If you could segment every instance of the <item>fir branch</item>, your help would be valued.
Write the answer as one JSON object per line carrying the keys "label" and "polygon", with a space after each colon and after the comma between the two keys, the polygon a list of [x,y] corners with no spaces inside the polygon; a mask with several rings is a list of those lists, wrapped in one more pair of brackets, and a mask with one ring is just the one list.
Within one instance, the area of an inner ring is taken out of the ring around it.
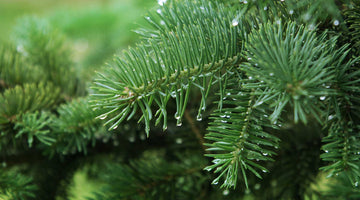
{"label": "fir branch", "polygon": [[17,86],[13,88],[5,90],[4,93],[0,95],[0,124],[15,122],[17,117],[27,112],[32,112],[43,109],[50,108],[57,103],[60,95],[60,89],[50,84],[45,85],[43,82],[38,84],[25,84],[22,88],[21,86]]}
{"label": "fir branch", "polygon": [[26,83],[37,83],[45,80],[44,75],[37,65],[35,66],[25,62],[24,58],[21,53],[20,54],[21,49],[16,49],[13,45],[9,44],[5,44],[0,46],[0,88],[8,88],[13,87],[16,85],[22,85]]}
{"label": "fir branch", "polygon": [[34,137],[35,137],[42,143],[46,145],[51,145],[55,140],[53,136],[49,134],[50,132],[49,127],[48,127],[51,122],[51,119],[50,119],[48,114],[35,112],[36,113],[27,113],[18,118],[16,122],[14,127],[17,131],[15,138],[21,137],[26,134],[28,139],[28,144],[30,148],[31,148],[34,141]]}
{"label": "fir branch", "polygon": [[56,86],[60,88],[62,93],[66,95],[72,95],[76,94],[77,79],[75,69],[71,60],[69,47],[65,45],[65,40],[63,35],[52,27],[50,25],[46,20],[33,17],[25,17],[19,21],[14,30],[14,41],[17,48],[23,57],[25,62],[38,67],[41,70],[47,81],[51,81]]}
{"label": "fir branch", "polygon": [[205,168],[207,171],[215,170],[215,173],[221,173],[212,183],[217,185],[222,177],[224,181],[221,187],[236,187],[240,173],[247,188],[248,187],[246,171],[249,171],[261,179],[261,174],[257,171],[269,172],[259,161],[274,161],[270,156],[276,153],[268,148],[278,148],[279,139],[263,130],[262,126],[270,126],[266,118],[267,114],[264,110],[256,106],[255,96],[251,96],[246,90],[237,88],[238,89],[228,89],[226,99],[223,104],[228,106],[215,113],[211,118],[213,120],[208,128],[209,132],[205,136],[205,138],[214,142],[210,144],[205,144],[210,147],[207,150],[215,153],[205,155],[214,158],[213,164]]}
{"label": "fir branch", "polygon": [[[241,44],[243,35],[241,22],[232,25],[234,13],[224,12],[225,8],[221,5],[213,5],[204,1],[197,2],[187,1],[182,4],[173,3],[171,7],[163,7],[160,18],[166,25],[157,24],[149,19],[150,23],[158,29],[142,33],[151,36],[135,48],[131,48],[121,57],[116,57],[106,73],[100,74],[94,83],[92,95],[92,103],[95,108],[101,109],[103,113],[99,118],[105,118],[111,115],[109,119],[105,124],[112,124],[111,128],[116,128],[123,120],[131,118],[139,108],[143,114],[142,118],[146,125],[146,132],[149,133],[149,122],[153,117],[151,106],[155,103],[158,107],[156,125],[163,119],[163,129],[167,129],[167,117],[166,106],[171,96],[175,98],[177,107],[175,117],[180,125],[186,106],[191,88],[196,87],[200,89],[202,96],[200,107],[205,109],[205,101],[212,83],[212,76],[221,69],[233,67],[240,60]],[[194,12],[199,18],[193,18]]]}
{"label": "fir branch", "polygon": [[360,169],[359,165],[360,155],[360,145],[357,143],[360,139],[360,126],[354,126],[351,122],[346,124],[342,121],[338,121],[333,123],[329,130],[329,135],[322,139],[325,143],[322,148],[326,152],[321,155],[321,158],[325,161],[332,162],[327,166],[325,166],[320,169],[329,172],[329,177],[336,175],[343,172],[353,185],[358,186],[360,179]]}
{"label": "fir branch", "polygon": [[[98,199],[106,200],[109,199],[144,199],[148,200],[153,199],[192,199],[191,197],[197,196],[199,194],[193,192],[195,188],[199,189],[203,182],[198,179],[203,165],[203,160],[195,156],[191,156],[184,159],[187,161],[181,163],[171,162],[167,162],[161,158],[145,159],[133,161],[128,165],[120,164],[109,166],[109,169],[112,175],[103,178],[108,182],[113,183],[98,193]],[[194,188],[184,187],[184,186],[190,183]]]}
{"label": "fir branch", "polygon": [[264,93],[257,93],[264,100],[260,102],[270,102],[271,107],[275,108],[270,118],[274,122],[279,118],[286,105],[291,105],[294,111],[294,122],[300,121],[306,124],[309,116],[315,117],[321,124],[322,120],[320,117],[325,113],[321,109],[324,100],[330,95],[334,95],[336,91],[328,87],[334,80],[334,72],[332,68],[333,60],[332,58],[340,55],[341,51],[335,51],[336,37],[326,41],[326,33],[316,37],[316,32],[297,25],[293,22],[284,25],[278,22],[274,24],[268,23],[260,26],[258,30],[252,32],[249,36],[249,40],[246,46],[248,52],[246,55],[249,62],[243,65],[248,77],[262,83]]}
{"label": "fir branch", "polygon": [[66,104],[60,105],[57,110],[58,116],[52,118],[52,122],[50,125],[52,132],[56,137],[56,142],[52,144],[51,148],[56,152],[51,152],[51,154],[57,152],[63,154],[76,151],[81,152],[87,153],[87,146],[90,142],[94,147],[95,143],[95,134],[101,132],[102,128],[100,121],[95,117],[99,114],[97,111],[93,111],[90,106],[87,98],[80,98]]}
{"label": "fir branch", "polygon": [[34,199],[35,197],[35,193],[38,188],[33,184],[32,183],[32,179],[23,175],[19,173],[12,172],[12,171],[8,172],[4,170],[0,170],[0,197],[7,199],[20,200]]}
{"label": "fir branch", "polygon": [[346,17],[345,22],[349,29],[350,40],[353,46],[357,49],[356,54],[359,55],[360,51],[360,5],[356,5],[352,7],[354,8],[349,9],[344,12],[344,14]]}

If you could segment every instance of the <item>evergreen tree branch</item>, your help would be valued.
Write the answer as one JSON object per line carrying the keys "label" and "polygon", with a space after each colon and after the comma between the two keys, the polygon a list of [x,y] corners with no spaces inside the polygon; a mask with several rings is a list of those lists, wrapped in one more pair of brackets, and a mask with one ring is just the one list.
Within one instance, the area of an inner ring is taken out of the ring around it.
{"label": "evergreen tree branch", "polygon": [[212,182],[217,185],[221,178],[225,180],[220,187],[236,187],[240,173],[247,188],[248,186],[246,171],[249,171],[261,179],[261,174],[257,171],[267,172],[269,171],[258,162],[267,161],[274,161],[270,156],[277,154],[268,148],[278,148],[279,139],[263,130],[262,126],[269,126],[269,122],[266,118],[267,114],[261,107],[257,107],[255,96],[251,96],[250,92],[240,86],[235,89],[228,89],[226,93],[227,95],[224,101],[225,108],[215,113],[211,118],[213,120],[208,128],[209,132],[205,136],[206,139],[213,141],[213,143],[205,145],[209,146],[208,151],[215,152],[205,155],[214,158],[213,164],[205,168],[208,171],[213,170],[220,175]]}
{"label": "evergreen tree branch", "polygon": [[329,87],[335,77],[333,69],[332,71],[333,57],[339,56],[341,52],[335,51],[336,37],[326,41],[326,33],[316,37],[316,32],[297,25],[293,22],[283,25],[278,22],[273,24],[269,23],[260,26],[258,30],[253,31],[249,36],[249,40],[246,45],[248,52],[246,55],[249,62],[244,65],[244,69],[249,77],[260,82],[265,92],[256,94],[264,100],[260,102],[269,102],[271,107],[275,108],[270,118],[274,122],[279,118],[286,105],[291,105],[294,112],[294,120],[296,123],[300,121],[306,124],[309,116],[315,117],[321,124],[324,121],[320,117],[325,113],[320,108],[327,96],[335,94],[335,90]]}
{"label": "evergreen tree branch", "polygon": [[[190,88],[196,87],[200,89],[202,96],[199,112],[206,107],[205,101],[212,83],[212,76],[220,70],[231,68],[239,62],[243,35],[241,22],[232,26],[233,13],[227,13],[222,5],[213,5],[204,1],[197,2],[187,1],[179,5],[175,3],[170,7],[163,6],[158,24],[153,20],[149,18],[149,22],[158,29],[142,33],[151,36],[135,48],[131,48],[120,57],[116,57],[114,62],[110,64],[107,72],[102,74],[95,80],[92,95],[92,104],[97,109],[101,109],[103,113],[99,118],[105,118],[111,115],[105,124],[112,124],[111,129],[117,127],[124,119],[130,119],[139,108],[143,114],[141,119],[145,121],[147,134],[149,130],[149,122],[153,117],[151,106],[155,104],[160,108],[155,114],[157,118],[156,125],[163,119],[163,129],[167,129],[167,117],[166,106],[171,96],[176,99],[177,111],[175,115],[179,125],[184,114],[189,95]],[[199,17],[194,19],[194,12]],[[161,26],[161,21],[166,24]]]}
{"label": "evergreen tree branch", "polygon": [[7,199],[9,198],[15,200],[23,200],[34,199],[36,190],[37,190],[37,187],[31,183],[32,179],[28,177],[22,175],[18,173],[11,172],[8,172],[4,170],[0,170],[0,199],[2,195],[2,197]]}

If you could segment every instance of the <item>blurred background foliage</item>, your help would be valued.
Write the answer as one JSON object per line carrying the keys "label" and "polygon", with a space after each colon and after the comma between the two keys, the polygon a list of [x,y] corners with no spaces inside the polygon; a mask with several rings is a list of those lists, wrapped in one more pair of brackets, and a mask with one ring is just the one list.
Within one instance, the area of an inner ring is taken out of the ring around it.
{"label": "blurred background foliage", "polygon": [[38,0],[34,1],[24,0],[0,0],[0,23],[2,28],[0,30],[0,41],[5,41],[11,38],[10,34],[18,22],[20,20],[26,16],[32,15],[44,19],[59,31],[65,34],[69,44],[73,49],[72,59],[76,62],[77,67],[81,70],[79,74],[81,74],[85,80],[90,80],[94,72],[100,66],[115,53],[134,43],[138,37],[134,30],[146,21],[143,18],[145,13],[150,9],[156,5],[157,1],[141,0],[64,0],[60,1],[50,0]]}
{"label": "blurred background foliage", "polygon": [[[65,0],[60,1],[52,0],[0,0],[0,42],[6,42],[13,37],[11,33],[20,21],[29,16],[33,16],[43,19],[59,32],[65,34],[67,45],[72,48],[72,59],[75,63],[78,75],[88,84],[96,71],[100,71],[101,66],[116,53],[134,43],[138,37],[134,30],[144,23],[144,14],[158,3],[154,0]],[[94,197],[92,193],[98,189],[101,185],[101,181],[88,178],[86,166],[77,171],[73,177],[73,182],[68,192],[71,200],[80,200]],[[5,196],[1,195],[0,199],[8,200]],[[58,197],[57,200],[62,200],[62,197]]]}

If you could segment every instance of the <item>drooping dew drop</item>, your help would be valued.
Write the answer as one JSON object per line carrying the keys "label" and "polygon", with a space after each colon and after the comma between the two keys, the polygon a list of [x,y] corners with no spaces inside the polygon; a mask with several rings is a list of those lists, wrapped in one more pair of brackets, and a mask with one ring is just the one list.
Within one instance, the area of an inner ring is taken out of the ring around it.
{"label": "drooping dew drop", "polygon": [[286,0],[281,0],[281,2],[284,2]]}
{"label": "drooping dew drop", "polygon": [[264,156],[267,156],[269,154],[267,153],[263,153]]}
{"label": "drooping dew drop", "polygon": [[179,120],[180,119],[180,115],[177,111],[174,116],[175,118],[175,119]]}
{"label": "drooping dew drop", "polygon": [[100,118],[102,120],[106,119],[107,117],[107,115],[101,115]]}
{"label": "drooping dew drop", "polygon": [[319,99],[322,101],[324,101],[326,98],[326,96],[321,96]]}
{"label": "drooping dew drop", "polygon": [[202,121],[202,115],[200,114],[198,114],[196,120],[198,121]]}
{"label": "drooping dew drop", "polygon": [[116,127],[113,127],[114,130],[118,128],[118,125],[114,126]]}
{"label": "drooping dew drop", "polygon": [[332,23],[336,26],[338,26],[340,24],[339,20],[336,20]]}
{"label": "drooping dew drop", "polygon": [[232,26],[237,26],[239,23],[237,19],[233,19],[232,22]]}
{"label": "drooping dew drop", "polygon": [[177,126],[182,126],[182,120],[180,119],[178,119],[176,125]]}
{"label": "drooping dew drop", "polygon": [[223,195],[225,196],[229,195],[230,191],[229,193],[229,189],[228,191],[227,189],[223,191]]}

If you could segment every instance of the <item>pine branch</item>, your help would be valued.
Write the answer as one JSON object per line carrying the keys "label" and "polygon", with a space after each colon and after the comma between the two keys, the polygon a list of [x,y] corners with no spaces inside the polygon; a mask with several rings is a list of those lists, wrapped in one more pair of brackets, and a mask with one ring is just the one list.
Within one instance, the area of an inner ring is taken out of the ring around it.
{"label": "pine branch", "polygon": [[175,98],[177,107],[176,117],[180,126],[189,96],[190,89],[195,87],[199,88],[202,95],[199,112],[206,107],[205,101],[213,81],[212,77],[216,72],[233,67],[240,60],[241,42],[243,37],[242,26],[240,22],[232,23],[235,14],[226,12],[222,5],[215,5],[203,1],[197,2],[187,1],[181,4],[172,3],[170,7],[164,6],[159,15],[160,21],[156,22],[149,17],[149,21],[156,29],[152,31],[143,32],[144,35],[151,35],[135,48],[131,48],[121,56],[116,57],[113,63],[109,64],[109,69],[95,80],[92,95],[92,103],[95,108],[102,110],[103,114],[99,118],[111,117],[105,124],[113,124],[109,129],[116,128],[123,120],[132,118],[139,108],[143,114],[142,118],[146,125],[146,132],[149,133],[149,121],[153,118],[152,105],[156,104],[159,108],[155,115],[157,125],[163,118],[163,129],[167,129],[167,118],[166,105],[171,97]]}

